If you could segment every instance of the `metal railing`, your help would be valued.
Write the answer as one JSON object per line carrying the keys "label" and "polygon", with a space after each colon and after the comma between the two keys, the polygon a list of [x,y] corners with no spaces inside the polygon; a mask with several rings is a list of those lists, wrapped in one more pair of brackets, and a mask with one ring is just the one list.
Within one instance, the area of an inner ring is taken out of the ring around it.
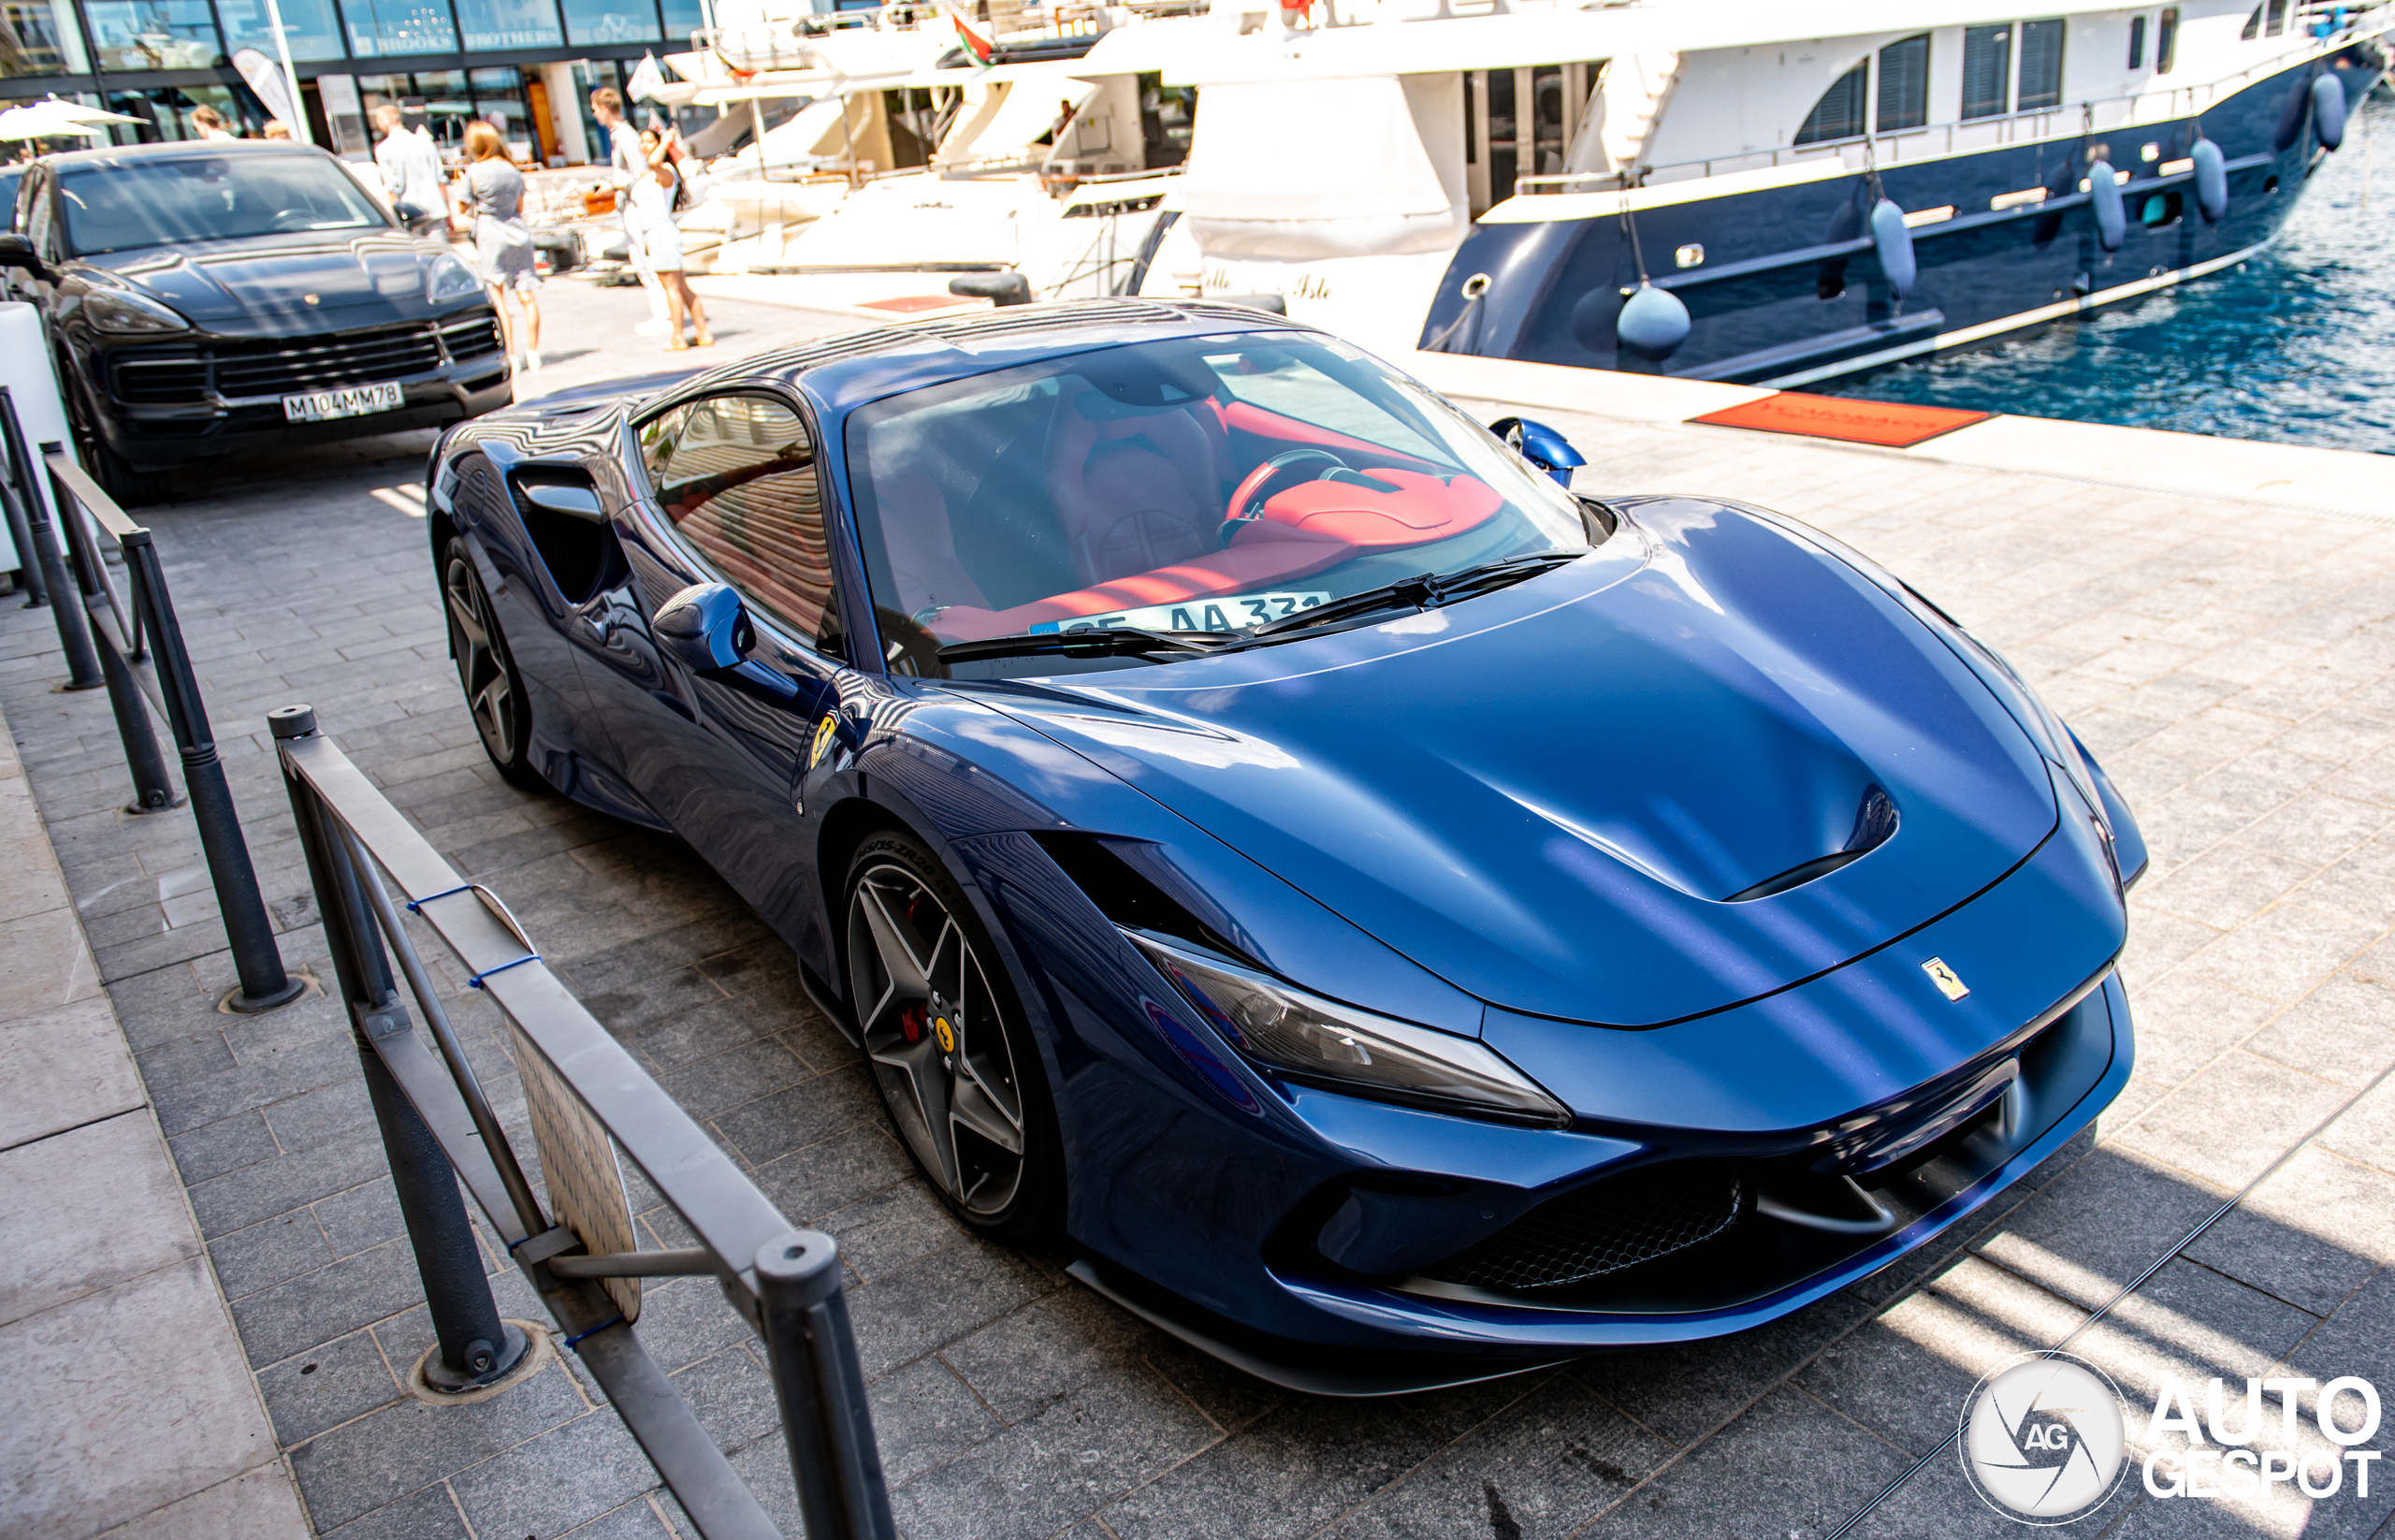
{"label": "metal railing", "polygon": [[[7,498],[25,507],[69,669],[69,690],[106,685],[136,792],[129,813],[156,813],[181,806],[149,715],[154,709],[168,724],[239,981],[223,1004],[240,1013],[269,1011],[302,996],[307,982],[287,973],[279,952],[187,648],[150,530],[130,519],[56,442],[40,444],[54,527],[44,506],[13,400],[0,390],[0,458],[7,460]],[[106,557],[111,549],[119,555],[125,588],[121,588]],[[55,532],[66,537],[63,560]]]}
{"label": "metal railing", "polygon": [[[704,1540],[772,1540],[781,1534],[634,1332],[642,1278],[708,1274],[763,1340],[807,1534],[814,1540],[892,1540],[894,1532],[832,1237],[797,1229],[549,971],[532,942],[488,888],[466,882],[317,728],[312,709],[292,705],[269,718],[357,1047],[438,1339],[422,1373],[431,1397],[503,1383],[530,1351],[521,1332],[500,1320],[457,1191],[459,1179]],[[481,1086],[400,912],[417,915],[498,1007],[510,1038],[551,1210],[545,1215]],[[641,1170],[699,1243],[680,1250],[639,1250],[617,1158],[618,1149]],[[432,1044],[418,1035],[392,977],[394,957]]]}

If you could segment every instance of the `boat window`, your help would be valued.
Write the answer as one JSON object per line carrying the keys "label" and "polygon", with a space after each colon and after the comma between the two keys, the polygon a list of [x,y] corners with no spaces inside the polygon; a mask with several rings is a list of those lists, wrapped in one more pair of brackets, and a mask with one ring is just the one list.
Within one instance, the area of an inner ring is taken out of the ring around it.
{"label": "boat window", "polygon": [[2166,7],[2160,12],[2157,28],[2155,68],[2157,74],[2167,74],[2171,71],[2175,61],[2175,45],[2179,21],[2178,7]]}
{"label": "boat window", "polygon": [[1869,67],[1867,59],[1834,82],[1813,108],[1793,140],[1798,145],[1861,136],[1865,131],[1865,112]]}
{"label": "boat window", "polygon": [[1966,120],[2005,115],[2010,108],[2011,25],[1966,27],[1961,117]]}
{"label": "boat window", "polygon": [[2265,36],[2275,36],[2282,35],[2286,28],[2286,0],[2265,0],[2266,23]]}
{"label": "boat window", "polygon": [[2021,25],[2020,65],[2017,109],[2025,112],[2058,106],[2061,100],[2066,22],[2060,19],[2024,22]]}
{"label": "boat window", "polygon": [[[897,666],[946,674],[937,647],[951,642],[1104,625],[1168,631],[1231,632],[1401,579],[1535,552],[1586,549],[1589,537],[1577,503],[1441,398],[1344,344],[1310,333],[1281,331],[1167,341],[1101,350],[921,389],[859,409],[847,429],[850,486],[876,613]],[[1069,672],[1125,661],[1049,657],[955,664],[975,676]]]}
{"label": "boat window", "polygon": [[2259,36],[2263,20],[2264,6],[2258,3],[2246,21],[2241,32],[2241,40],[2254,40]]}
{"label": "boat window", "polygon": [[1922,127],[1927,123],[1930,35],[1923,34],[1887,45],[1880,51],[1876,122],[1876,131],[1881,133]]}
{"label": "boat window", "polygon": [[2145,19],[2142,15],[2131,18],[2126,68],[2132,70],[2142,68],[2145,36]]}

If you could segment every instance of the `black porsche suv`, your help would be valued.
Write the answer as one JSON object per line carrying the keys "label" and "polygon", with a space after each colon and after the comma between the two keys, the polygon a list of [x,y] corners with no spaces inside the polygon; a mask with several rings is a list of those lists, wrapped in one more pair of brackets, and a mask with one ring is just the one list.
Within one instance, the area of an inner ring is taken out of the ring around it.
{"label": "black porsche suv", "polygon": [[509,361],[486,292],[472,269],[442,242],[411,236],[349,170],[321,149],[282,141],[189,141],[48,155],[27,168],[18,189],[14,231],[0,234],[0,267],[10,268],[13,294],[43,308],[69,415],[85,464],[121,501],[159,496],[170,466],[240,450],[442,424],[503,406],[509,399]]}

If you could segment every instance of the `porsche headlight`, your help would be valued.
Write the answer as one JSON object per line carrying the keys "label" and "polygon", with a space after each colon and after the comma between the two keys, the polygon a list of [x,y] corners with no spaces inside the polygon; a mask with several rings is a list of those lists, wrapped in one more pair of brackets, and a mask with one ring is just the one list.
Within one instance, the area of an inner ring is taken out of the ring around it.
{"label": "porsche headlight", "polygon": [[84,295],[80,307],[83,316],[95,329],[111,334],[152,334],[189,330],[191,323],[168,306],[138,294],[110,290],[96,290]]}
{"label": "porsche headlight", "polygon": [[1314,995],[1268,976],[1161,943],[1150,936],[1125,932],[1176,986],[1213,1028],[1259,1067],[1294,1082],[1468,1116],[1540,1126],[1568,1126],[1571,1113],[1511,1064],[1477,1040],[1390,1019]]}
{"label": "porsche headlight", "polygon": [[453,254],[443,254],[431,264],[425,280],[428,302],[439,304],[472,297],[481,293],[483,285],[472,270]]}

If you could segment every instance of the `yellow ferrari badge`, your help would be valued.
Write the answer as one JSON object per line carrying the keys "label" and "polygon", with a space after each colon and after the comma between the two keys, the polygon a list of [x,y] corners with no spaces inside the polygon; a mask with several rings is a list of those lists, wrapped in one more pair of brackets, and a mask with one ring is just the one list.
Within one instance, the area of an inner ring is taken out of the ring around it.
{"label": "yellow ferrari badge", "polygon": [[1959,1002],[1970,993],[1968,987],[1954,970],[1940,958],[1934,957],[1921,964],[1922,968],[1943,995],[1952,1002]]}
{"label": "yellow ferrari badge", "polygon": [[943,1053],[953,1053],[956,1049],[956,1036],[949,1021],[943,1015],[933,1019],[934,1031]]}
{"label": "yellow ferrari badge", "polygon": [[837,713],[827,713],[817,725],[811,744],[807,764],[810,771],[821,763],[830,752],[836,740],[838,719]]}

